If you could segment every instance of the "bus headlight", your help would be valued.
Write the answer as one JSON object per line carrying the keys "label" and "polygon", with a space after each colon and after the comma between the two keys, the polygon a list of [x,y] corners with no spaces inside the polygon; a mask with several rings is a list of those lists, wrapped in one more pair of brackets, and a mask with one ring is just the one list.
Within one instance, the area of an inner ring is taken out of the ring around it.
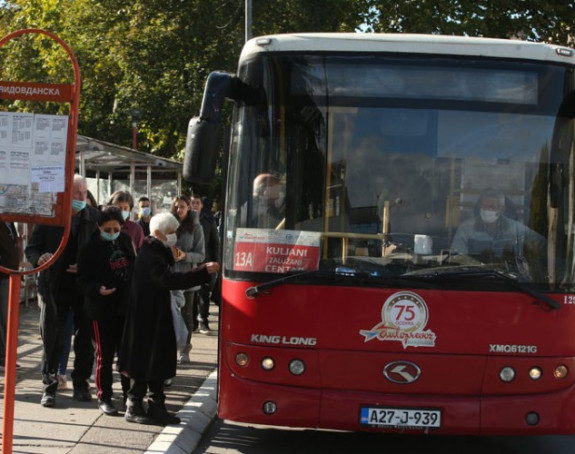
{"label": "bus headlight", "polygon": [[289,371],[294,375],[300,375],[304,373],[306,368],[305,364],[302,360],[298,359],[296,359],[289,362]]}
{"label": "bus headlight", "polygon": [[569,372],[567,366],[563,365],[560,365],[556,367],[553,374],[555,378],[561,379],[565,378],[568,374]]}
{"label": "bus headlight", "polygon": [[538,380],[542,377],[543,372],[542,371],[539,367],[532,367],[529,371],[528,373],[530,378],[535,381]]}
{"label": "bus headlight", "polygon": [[238,366],[243,367],[247,366],[247,365],[249,362],[249,356],[245,353],[241,352],[236,354],[235,361]]}
{"label": "bus headlight", "polygon": [[505,366],[500,370],[499,375],[500,379],[504,382],[510,382],[514,380],[515,376],[515,371],[512,367],[508,366]]}
{"label": "bus headlight", "polygon": [[271,371],[275,366],[275,362],[273,358],[269,357],[264,357],[261,362],[261,365],[263,369],[267,371]]}

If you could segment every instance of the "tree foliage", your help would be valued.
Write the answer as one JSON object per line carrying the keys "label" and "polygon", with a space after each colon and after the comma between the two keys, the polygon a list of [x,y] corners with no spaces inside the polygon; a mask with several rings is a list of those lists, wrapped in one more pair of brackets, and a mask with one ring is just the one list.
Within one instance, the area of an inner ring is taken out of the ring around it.
{"label": "tree foliage", "polygon": [[[15,0],[0,2],[0,31],[2,35],[22,28],[41,28],[56,34],[70,45],[79,61],[82,73],[82,87],[79,132],[83,134],[127,146],[131,145],[131,126],[134,113],[138,112],[138,149],[174,158],[183,149],[188,120],[199,112],[206,77],[214,69],[234,72],[244,39],[244,0],[69,0]],[[554,0],[543,2],[531,0],[406,0],[401,2],[385,0],[253,0],[253,36],[276,33],[319,31],[355,31],[431,33],[500,37],[521,37],[532,40],[568,44],[575,19],[575,2]],[[1,77],[8,80],[31,80],[59,82],[70,79],[70,67],[65,57],[44,40],[23,39],[13,45],[14,51],[0,53]]]}
{"label": "tree foliage", "polygon": [[[81,67],[83,80],[79,129],[82,134],[125,145],[131,145],[131,125],[134,112],[138,117],[138,149],[174,158],[183,147],[188,120],[199,112],[205,81],[210,71],[218,69],[234,72],[244,39],[244,0],[136,0],[129,2],[118,0],[29,0],[8,2],[1,10],[0,31],[3,35],[17,29],[34,27],[54,32],[72,47]],[[300,31],[330,31],[353,30],[360,19],[352,0],[318,0],[311,2],[304,0],[255,0],[253,6],[253,33],[260,34]],[[3,60],[2,76],[21,81],[23,77],[46,79],[46,65],[52,66],[51,74],[65,73],[64,60],[28,46],[25,59]]]}
{"label": "tree foliage", "polygon": [[378,32],[423,33],[492,37],[497,38],[517,38],[566,45],[573,44],[573,25],[575,21],[575,2],[562,0],[550,0],[543,2],[536,0],[405,0],[401,2],[390,0],[362,0],[362,13],[367,30]]}

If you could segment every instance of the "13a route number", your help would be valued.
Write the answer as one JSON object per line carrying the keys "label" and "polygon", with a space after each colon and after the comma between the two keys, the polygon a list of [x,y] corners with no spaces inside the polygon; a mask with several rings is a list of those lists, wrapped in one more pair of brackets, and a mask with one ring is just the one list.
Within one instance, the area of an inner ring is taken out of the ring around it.
{"label": "13a route number", "polygon": [[234,268],[240,268],[253,267],[253,254],[250,252],[235,252]]}

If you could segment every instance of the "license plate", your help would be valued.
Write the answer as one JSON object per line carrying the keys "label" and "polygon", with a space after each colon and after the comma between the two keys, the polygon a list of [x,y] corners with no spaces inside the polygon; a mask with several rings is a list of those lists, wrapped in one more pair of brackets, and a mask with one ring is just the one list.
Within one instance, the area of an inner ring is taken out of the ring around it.
{"label": "license plate", "polygon": [[432,409],[403,408],[385,407],[361,407],[360,416],[360,425],[376,427],[392,427],[397,428],[401,427],[410,428],[419,428],[423,429],[432,428],[441,428],[441,411]]}

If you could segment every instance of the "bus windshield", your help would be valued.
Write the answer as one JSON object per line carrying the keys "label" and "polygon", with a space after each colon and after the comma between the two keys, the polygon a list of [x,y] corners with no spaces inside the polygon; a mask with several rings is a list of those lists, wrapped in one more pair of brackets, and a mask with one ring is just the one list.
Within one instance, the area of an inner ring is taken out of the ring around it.
{"label": "bus windshield", "polygon": [[[224,272],[234,278],[268,281],[287,273],[322,270],[351,275],[361,273],[378,278],[441,275],[446,270],[486,269],[500,272],[545,291],[564,291],[572,286],[574,271],[573,245],[575,198],[571,95],[573,87],[572,71],[562,66],[510,60],[436,56],[368,55],[294,55],[284,54],[259,55],[240,68],[239,76],[246,84],[263,89],[266,101],[257,105],[238,103],[233,116],[225,231]],[[465,278],[457,284],[465,288]]]}

